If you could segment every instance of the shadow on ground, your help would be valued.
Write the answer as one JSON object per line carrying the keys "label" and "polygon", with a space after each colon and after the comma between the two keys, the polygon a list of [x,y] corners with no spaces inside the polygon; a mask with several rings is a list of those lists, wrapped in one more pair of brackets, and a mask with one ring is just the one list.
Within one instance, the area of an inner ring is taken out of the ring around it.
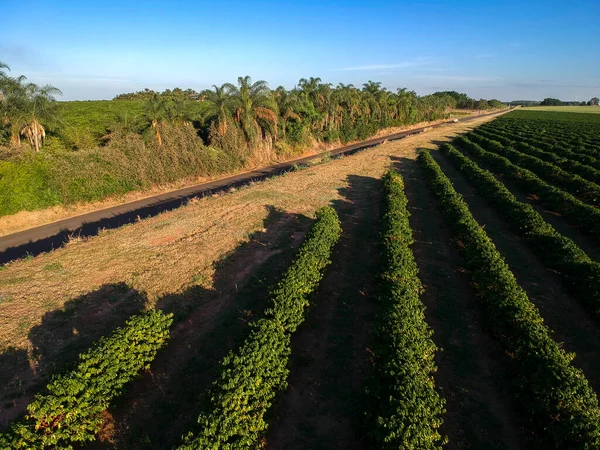
{"label": "shadow on ground", "polygon": [[[228,351],[241,343],[248,331],[247,324],[260,316],[266,304],[270,286],[274,284],[291,261],[296,249],[313,221],[305,216],[285,213],[267,205],[268,214],[263,223],[263,230],[252,234],[247,241],[215,263],[216,272],[210,290],[201,285],[211,280],[199,280],[183,292],[165,295],[157,303],[156,307],[175,316],[169,344],[159,355],[149,371],[130,384],[128,391],[105,416],[105,424],[99,440],[91,448],[169,448],[178,443],[183,432],[192,430],[201,407],[203,396],[218,373],[218,364]],[[79,354],[85,351],[97,340],[125,323],[129,317],[145,309],[148,302],[146,295],[132,289],[124,283],[105,285],[95,291],[68,301],[62,308],[45,314],[41,324],[31,329],[29,336],[33,349],[29,354],[23,349],[9,348],[0,355],[0,426],[6,427],[9,422],[20,417],[36,392],[42,391],[52,375],[73,368]],[[29,363],[35,358],[36,364]]]}
{"label": "shadow on ground", "polygon": [[107,284],[96,290],[66,302],[63,308],[45,313],[40,324],[33,327],[28,336],[33,348],[29,351],[11,348],[0,355],[0,425],[4,426],[22,412],[35,393],[41,390],[49,380],[51,374],[60,372],[72,366],[80,353],[85,351],[102,336],[110,334],[116,328],[123,325],[129,317],[142,311],[146,307],[147,297],[123,283]]}
{"label": "shadow on ground", "polygon": [[105,416],[105,423],[97,441],[88,447],[99,449],[158,449],[171,448],[181,442],[181,436],[190,431],[196,431],[196,422],[212,383],[219,375],[219,363],[227,353],[241,344],[249,332],[248,324],[262,316],[268,300],[270,287],[276,283],[292,260],[296,250],[313,221],[305,216],[286,213],[268,206],[268,215],[263,224],[264,229],[250,236],[249,240],[216,263],[216,271],[210,290],[200,286],[193,286],[180,293],[169,294],[159,300],[157,308],[176,315],[169,344],[152,365],[151,369],[131,384],[127,392]]}
{"label": "shadow on ground", "polygon": [[351,175],[347,178],[348,186],[338,190],[343,199],[334,201],[332,205],[338,213],[342,227],[342,235],[332,254],[332,260],[317,290],[311,297],[306,320],[292,337],[292,349],[288,387],[280,396],[273,411],[274,417],[266,438],[266,448],[270,450],[329,449],[357,450],[368,447],[364,440],[363,424],[365,403],[364,393],[365,381],[370,371],[370,345],[375,305],[376,278],[379,266],[379,222],[382,180],[361,176]]}

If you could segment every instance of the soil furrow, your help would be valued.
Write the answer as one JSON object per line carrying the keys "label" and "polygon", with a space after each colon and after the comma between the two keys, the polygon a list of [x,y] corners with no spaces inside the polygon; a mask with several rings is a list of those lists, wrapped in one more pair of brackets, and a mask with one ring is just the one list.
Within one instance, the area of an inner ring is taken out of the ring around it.
{"label": "soil furrow", "polygon": [[507,374],[505,370],[501,350],[484,329],[474,289],[470,284],[470,276],[462,270],[462,261],[457,249],[451,241],[451,234],[444,221],[440,208],[416,162],[409,159],[398,160],[397,168],[404,176],[415,242],[413,248],[419,269],[419,276],[425,289],[421,298],[426,307],[426,320],[434,330],[433,341],[444,350],[437,353],[438,372],[434,378],[448,404],[442,431],[450,438],[446,449],[521,449],[524,438],[516,412],[505,387]]}
{"label": "soil furrow", "polygon": [[594,389],[598,390],[598,373],[600,373],[600,360],[597,356],[600,352],[600,326],[569,293],[562,284],[559,275],[548,269],[544,265],[530,249],[527,242],[511,231],[510,227],[502,217],[451,165],[439,152],[434,152],[433,155],[453,183],[456,190],[464,196],[475,218],[484,228],[509,265],[519,283],[526,291],[530,299],[539,309],[544,320],[553,332],[553,338],[564,345],[565,350],[576,353],[574,364],[583,370]]}
{"label": "soil furrow", "polygon": [[343,234],[333,254],[333,262],[313,299],[313,305],[304,324],[292,339],[291,371],[288,389],[282,395],[276,410],[277,417],[266,438],[268,449],[363,449],[361,424],[364,408],[363,401],[364,383],[370,368],[369,344],[375,309],[376,278],[379,265],[379,210],[381,202],[381,180],[350,175],[348,188],[342,189],[341,193],[345,201],[334,202],[342,224]]}

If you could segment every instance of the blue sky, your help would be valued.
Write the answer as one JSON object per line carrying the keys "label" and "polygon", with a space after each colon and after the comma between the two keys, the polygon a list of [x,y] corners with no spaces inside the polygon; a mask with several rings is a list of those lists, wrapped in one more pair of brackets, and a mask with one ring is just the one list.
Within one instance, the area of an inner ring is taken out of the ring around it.
{"label": "blue sky", "polygon": [[378,0],[334,2],[328,0],[278,1],[103,1],[95,2],[56,0],[50,1],[3,0],[1,4],[0,59],[11,67],[13,75],[25,74],[32,82],[55,85],[64,92],[62,99],[108,99],[117,94],[148,88],[160,90],[177,86],[199,90],[249,74],[254,80],[265,79],[274,88],[281,85],[291,89],[300,78],[314,76],[335,84],[341,82],[359,85],[368,80],[381,81],[389,90],[404,86],[422,95],[439,90],[458,90],[476,98],[523,99],[541,99],[550,96],[568,100],[587,100],[600,94],[600,1],[443,1],[411,2]]}

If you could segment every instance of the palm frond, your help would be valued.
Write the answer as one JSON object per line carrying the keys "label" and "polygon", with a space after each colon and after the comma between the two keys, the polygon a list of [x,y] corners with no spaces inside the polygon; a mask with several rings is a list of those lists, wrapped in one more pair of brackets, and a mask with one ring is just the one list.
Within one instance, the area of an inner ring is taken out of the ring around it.
{"label": "palm frond", "polygon": [[277,116],[273,111],[267,108],[262,107],[259,107],[255,108],[255,113],[258,118],[269,121],[270,122],[277,126],[278,121]]}
{"label": "palm frond", "polygon": [[287,120],[292,119],[296,120],[298,122],[302,122],[302,120],[300,116],[291,110],[289,110],[285,112],[282,117]]}

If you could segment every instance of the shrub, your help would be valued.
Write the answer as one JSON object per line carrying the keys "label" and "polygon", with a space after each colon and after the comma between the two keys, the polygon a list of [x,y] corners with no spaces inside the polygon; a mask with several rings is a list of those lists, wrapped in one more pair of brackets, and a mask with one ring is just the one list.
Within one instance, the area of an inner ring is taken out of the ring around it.
{"label": "shrub", "polygon": [[121,394],[125,385],[143,369],[147,369],[159,350],[165,345],[169,337],[169,328],[172,322],[172,314],[166,315],[159,311],[153,310],[147,313],[132,317],[123,328],[118,328],[109,338],[102,338],[90,350],[79,357],[80,361],[76,368],[63,375],[56,376],[46,388],[47,392],[36,395],[32,403],[28,405],[26,419],[13,424],[7,434],[0,436],[0,448],[5,449],[55,448],[70,449],[74,443],[94,440],[103,420],[101,414],[110,404],[112,400]]}
{"label": "shrub", "polygon": [[265,415],[279,391],[286,388],[288,372],[287,364],[291,351],[290,336],[304,320],[304,312],[308,304],[308,297],[318,285],[323,275],[323,270],[330,262],[331,251],[341,232],[339,221],[336,212],[329,206],[318,211],[317,219],[293,261],[271,294],[271,307],[265,311],[265,317],[254,323],[250,335],[238,350],[229,354],[223,361],[221,374],[213,386],[207,411],[201,413],[198,419],[201,429],[197,435],[189,433],[180,449],[231,449],[256,448],[260,438],[268,427]]}
{"label": "shrub", "polygon": [[518,284],[504,259],[485,232],[473,218],[465,201],[454,189],[452,184],[428,152],[422,152],[418,158],[424,168],[430,185],[442,208],[455,239],[461,243],[460,251],[471,274],[482,304],[486,320],[511,363],[514,374],[512,386],[527,419],[526,426],[535,432],[543,448],[568,449],[600,449],[600,410],[597,397],[581,370],[571,364],[573,355],[567,353],[550,337],[550,333],[538,311]]}
{"label": "shrub", "polygon": [[409,215],[403,181],[399,174],[390,171],[384,179],[384,211],[382,231],[382,293],[379,300],[380,310],[376,318],[373,374],[366,390],[372,404],[367,414],[369,433],[374,442],[373,447],[383,449],[440,449],[448,440],[439,433],[445,402],[436,391],[433,376],[437,369],[434,359],[438,349],[431,339],[433,332],[426,323],[424,313],[425,308],[419,298],[422,288],[418,275],[417,265],[410,247],[414,243],[409,221]]}
{"label": "shrub", "polygon": [[8,161],[0,161],[0,216],[14,213],[24,210],[33,210],[55,205],[60,202],[60,195],[52,186],[51,161],[44,155],[39,155],[29,152],[16,159]]}

